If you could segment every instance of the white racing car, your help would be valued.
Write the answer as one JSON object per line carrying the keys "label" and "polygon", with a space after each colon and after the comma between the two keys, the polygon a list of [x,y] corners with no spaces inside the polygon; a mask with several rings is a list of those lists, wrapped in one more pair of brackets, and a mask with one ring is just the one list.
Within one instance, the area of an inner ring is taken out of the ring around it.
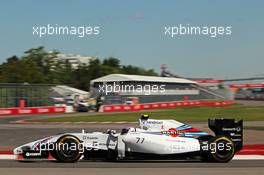
{"label": "white racing car", "polygon": [[63,162],[75,162],[81,159],[102,159],[114,161],[115,160],[125,160],[130,159],[137,160],[170,159],[174,160],[179,159],[196,159],[204,161],[223,162],[227,162],[231,160],[236,152],[242,148],[243,135],[243,120],[237,121],[233,119],[208,119],[209,128],[215,133],[211,135],[206,132],[201,131],[193,127],[174,120],[159,120],[149,119],[148,115],[142,115],[139,119],[139,128],[128,128],[122,129],[121,133],[117,133],[113,130],[108,130],[106,133],[98,132],[87,133],[83,131],[79,133],[67,133],[55,135],[20,146],[14,149],[14,154],[22,156],[26,159],[46,158],[51,155],[58,161]]}

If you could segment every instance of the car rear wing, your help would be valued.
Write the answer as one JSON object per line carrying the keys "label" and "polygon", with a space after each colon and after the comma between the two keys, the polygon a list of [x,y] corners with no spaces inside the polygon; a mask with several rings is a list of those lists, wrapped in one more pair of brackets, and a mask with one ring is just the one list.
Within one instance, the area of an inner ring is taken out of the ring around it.
{"label": "car rear wing", "polygon": [[243,145],[243,120],[235,121],[235,119],[208,119],[208,125],[210,129],[214,132],[216,136],[220,135],[224,135],[229,137],[233,142],[235,146],[235,150],[237,151],[242,149]]}

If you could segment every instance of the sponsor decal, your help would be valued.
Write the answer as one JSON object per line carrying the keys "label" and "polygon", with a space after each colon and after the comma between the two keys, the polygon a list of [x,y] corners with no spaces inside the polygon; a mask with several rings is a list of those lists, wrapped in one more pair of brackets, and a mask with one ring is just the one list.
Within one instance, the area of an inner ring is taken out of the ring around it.
{"label": "sponsor decal", "polygon": [[231,133],[230,132],[230,136],[237,137],[241,137],[242,135],[241,134]]}
{"label": "sponsor decal", "polygon": [[177,128],[171,128],[167,131],[161,131],[162,134],[173,137],[176,137],[180,135],[184,135],[185,134],[179,131],[175,129]]}
{"label": "sponsor decal", "polygon": [[36,110],[38,110],[38,112],[43,113],[49,112],[49,109],[47,108],[41,108]]}
{"label": "sponsor decal", "polygon": [[234,128],[222,128],[223,131],[237,131],[237,132],[241,131],[241,127],[236,127]]}
{"label": "sponsor decal", "polygon": [[239,138],[236,139],[232,139],[233,142],[241,142],[243,140]]}
{"label": "sponsor decal", "polygon": [[166,139],[166,141],[174,142],[179,143],[186,143],[186,141],[184,140],[180,140],[170,139]]}
{"label": "sponsor decal", "polygon": [[91,140],[98,139],[98,137],[92,136],[83,136],[83,140]]}
{"label": "sponsor decal", "polygon": [[111,146],[115,146],[117,144],[109,143],[99,143],[99,146],[108,146],[106,147]]}
{"label": "sponsor decal", "polygon": [[0,110],[0,115],[5,115],[13,113],[12,112],[12,110]]}
{"label": "sponsor decal", "polygon": [[152,125],[158,124],[162,124],[164,122],[160,121],[147,121],[147,124],[154,124]]}
{"label": "sponsor decal", "polygon": [[21,114],[28,114],[32,113],[32,110],[30,109],[19,109],[18,113]]}
{"label": "sponsor decal", "polygon": [[33,153],[28,152],[24,155],[28,157],[35,156],[41,156],[41,152],[37,152],[35,153],[31,152]]}

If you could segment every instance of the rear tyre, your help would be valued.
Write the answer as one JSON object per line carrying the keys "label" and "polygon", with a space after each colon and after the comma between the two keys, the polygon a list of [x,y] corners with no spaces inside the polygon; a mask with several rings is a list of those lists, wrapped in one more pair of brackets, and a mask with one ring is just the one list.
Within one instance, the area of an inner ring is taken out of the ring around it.
{"label": "rear tyre", "polygon": [[229,137],[225,136],[216,136],[208,141],[209,145],[209,150],[207,155],[206,156],[204,155],[205,160],[212,162],[229,162],[233,157],[235,153],[234,143],[232,141]]}
{"label": "rear tyre", "polygon": [[58,139],[58,140],[56,143],[56,150],[55,150],[51,152],[53,157],[60,162],[71,163],[75,162],[79,160],[82,154],[80,152],[80,140],[74,136],[70,135],[65,135]]}

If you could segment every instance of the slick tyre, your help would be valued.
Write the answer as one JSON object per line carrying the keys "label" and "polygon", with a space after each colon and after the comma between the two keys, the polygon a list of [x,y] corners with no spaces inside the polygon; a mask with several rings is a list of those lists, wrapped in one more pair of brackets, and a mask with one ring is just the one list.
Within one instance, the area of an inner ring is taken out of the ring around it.
{"label": "slick tyre", "polygon": [[58,161],[60,162],[71,163],[75,162],[79,160],[82,154],[80,152],[80,140],[74,136],[70,135],[65,135],[61,137],[60,137],[56,143],[56,151],[55,149],[52,153],[54,158]]}
{"label": "slick tyre", "polygon": [[207,160],[213,162],[229,162],[233,157],[235,153],[234,143],[232,141],[229,137],[225,136],[217,136],[209,140],[209,153],[207,159]]}

